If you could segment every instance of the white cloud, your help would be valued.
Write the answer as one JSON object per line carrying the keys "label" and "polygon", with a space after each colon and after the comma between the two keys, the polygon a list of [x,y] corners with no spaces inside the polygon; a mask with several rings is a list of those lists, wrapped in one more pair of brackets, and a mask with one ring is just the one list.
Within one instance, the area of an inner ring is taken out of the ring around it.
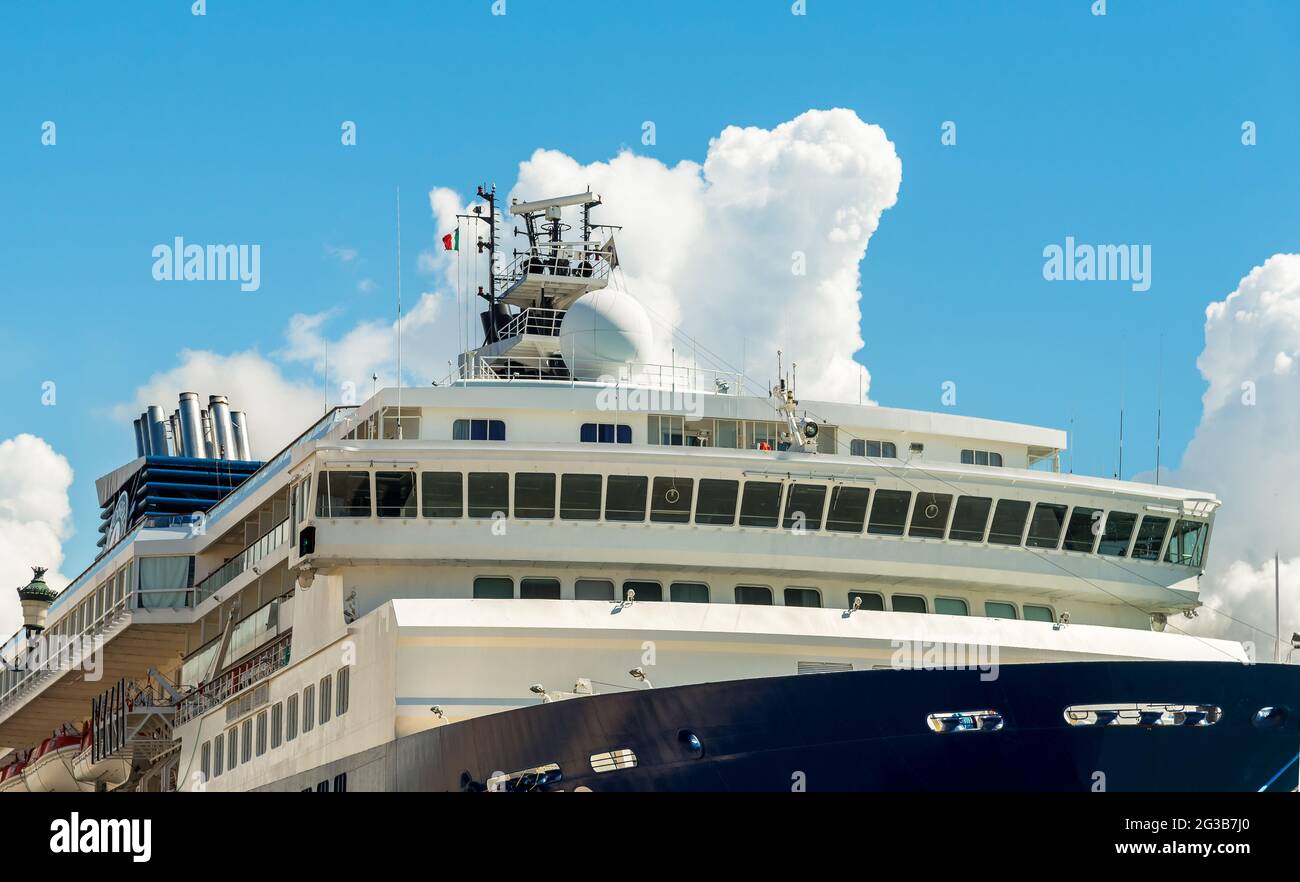
{"label": "white cloud", "polygon": [[327,246],[327,253],[344,263],[349,263],[355,260],[358,255],[358,251],[352,248]]}
{"label": "white cloud", "polygon": [[21,612],[15,589],[28,583],[32,576],[30,566],[39,565],[50,569],[45,579],[52,588],[60,591],[69,581],[59,570],[64,561],[62,543],[74,533],[68,491],[73,479],[73,471],[67,460],[42,439],[29,433],[0,442],[0,643],[21,627]]}
{"label": "white cloud", "polygon": [[136,390],[132,402],[115,406],[112,414],[130,427],[130,422],[152,404],[160,405],[169,416],[176,408],[180,392],[196,392],[205,407],[209,395],[222,394],[228,396],[232,410],[248,414],[250,439],[255,457],[270,458],[324,413],[324,392],[319,386],[287,379],[276,364],[256,352],[248,351],[224,355],[206,351],[182,350],[177,367],[154,375]]}
{"label": "white cloud", "polygon": [[[1203,416],[1178,468],[1168,476],[1170,485],[1212,490],[1224,501],[1215,524],[1202,591],[1207,605],[1221,608],[1233,618],[1272,633],[1274,619],[1273,554],[1281,554],[1283,579],[1282,632],[1286,637],[1300,629],[1300,536],[1295,529],[1294,502],[1300,495],[1300,377],[1290,369],[1290,353],[1300,351],[1300,254],[1276,254],[1250,272],[1224,300],[1212,304],[1206,309],[1205,346],[1197,364],[1209,385],[1203,397]],[[1202,628],[1246,640],[1263,640],[1260,634],[1208,610],[1201,615]],[[1261,651],[1261,660],[1270,657],[1271,648]]]}

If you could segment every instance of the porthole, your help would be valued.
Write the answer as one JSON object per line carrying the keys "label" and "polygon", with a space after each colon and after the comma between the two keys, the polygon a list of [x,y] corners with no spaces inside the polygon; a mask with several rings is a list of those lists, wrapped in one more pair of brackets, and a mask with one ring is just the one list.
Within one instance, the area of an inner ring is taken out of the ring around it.
{"label": "porthole", "polygon": [[693,732],[689,730],[681,730],[678,734],[678,740],[684,752],[689,756],[697,759],[703,756],[704,752],[703,744],[698,736]]}
{"label": "porthole", "polygon": [[1265,706],[1256,712],[1253,719],[1253,723],[1257,728],[1268,729],[1280,728],[1286,721],[1288,714],[1286,708],[1275,706]]}

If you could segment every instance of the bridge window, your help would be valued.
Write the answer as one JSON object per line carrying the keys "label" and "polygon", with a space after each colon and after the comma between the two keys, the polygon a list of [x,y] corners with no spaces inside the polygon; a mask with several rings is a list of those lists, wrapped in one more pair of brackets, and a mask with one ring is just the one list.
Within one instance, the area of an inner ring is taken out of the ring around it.
{"label": "bridge window", "polygon": [[1165,535],[1171,519],[1164,517],[1156,517],[1148,515],[1143,517],[1134,546],[1132,554],[1133,559],[1154,561],[1158,560]]}
{"label": "bridge window", "polygon": [[285,705],[285,723],[286,733],[285,738],[286,742],[291,742],[297,737],[299,722],[298,710],[299,708],[299,696],[295,693],[287,698]]}
{"label": "bridge window", "polygon": [[555,517],[555,474],[519,472],[514,475],[514,514],[517,519],[550,519]]}
{"label": "bridge window", "polygon": [[699,603],[709,603],[709,590],[707,585],[702,583],[676,582],[670,585],[670,599],[674,602]]}
{"label": "bridge window", "polygon": [[918,497],[912,516],[909,532],[910,537],[943,538],[947,523],[952,496],[943,494],[921,493]]}
{"label": "bridge window", "polygon": [[992,601],[988,601],[984,603],[985,616],[992,618],[1007,619],[1013,620],[1018,618],[1016,613],[1016,609],[1013,603]]}
{"label": "bridge window", "polygon": [[514,595],[514,589],[513,580],[507,577],[476,577],[473,584],[473,598],[478,599],[512,599]]}
{"label": "bridge window", "polygon": [[649,581],[624,581],[623,586],[623,598],[626,599],[629,590],[635,591],[635,601],[662,601],[662,587],[660,583]]}
{"label": "bridge window", "polygon": [[342,716],[347,712],[349,705],[350,667],[346,665],[338,670],[336,678],[337,685],[336,692],[336,705],[335,716]]}
{"label": "bridge window", "polygon": [[850,455],[873,458],[897,458],[896,446],[894,442],[874,440],[854,439],[850,441]]}
{"label": "bridge window", "polygon": [[416,517],[416,503],[415,476],[413,472],[377,472],[375,476],[377,505],[377,513],[379,517],[412,518]]}
{"label": "bridge window", "polygon": [[735,522],[737,499],[740,482],[733,480],[700,479],[699,494],[695,516],[695,524],[732,526]]}
{"label": "bridge window", "polygon": [[312,730],[315,724],[315,684],[309,684],[304,689],[302,693],[302,731],[304,735]]}
{"label": "bridge window", "polygon": [[788,587],[784,589],[784,605],[788,607],[821,608],[821,592],[814,588]]}
{"label": "bridge window", "polygon": [[601,515],[601,498],[603,478],[600,474],[563,474],[561,486],[561,517],[565,519],[588,520],[598,520]]}
{"label": "bridge window", "polygon": [[422,508],[424,518],[460,518],[463,514],[463,475],[458,472],[423,472],[421,476]]}
{"label": "bridge window", "polygon": [[998,501],[993,516],[988,538],[989,544],[1020,545],[1030,506],[1029,501],[1010,500],[1004,499]]}
{"label": "bridge window", "polygon": [[333,702],[332,687],[332,675],[327,674],[319,680],[319,685],[320,689],[319,696],[319,721],[323,726],[331,719]]}
{"label": "bridge window", "polygon": [[654,481],[651,508],[651,521],[671,523],[689,523],[693,490],[693,479],[688,479],[657,477]]}
{"label": "bridge window", "polygon": [[1072,512],[1066,529],[1063,547],[1067,551],[1086,552],[1091,552],[1096,539],[1096,531],[1100,524],[1102,513],[1100,509],[1075,506]]}
{"label": "bridge window", "polygon": [[863,610],[878,611],[884,611],[885,607],[884,599],[883,595],[875,592],[858,592],[852,591],[848,593],[849,609],[853,608],[855,600],[861,599],[861,604],[859,609]]}
{"label": "bridge window", "polygon": [[992,498],[982,497],[960,496],[957,501],[949,534],[950,539],[964,541],[983,542],[992,504]]}
{"label": "bridge window", "polygon": [[580,441],[584,443],[627,444],[632,444],[632,431],[630,425],[622,424],[594,423],[586,423],[581,426],[580,435]]}
{"label": "bridge window", "polygon": [[782,484],[778,482],[747,481],[744,486],[739,522],[742,527],[776,527],[779,519]]}
{"label": "bridge window", "polygon": [[561,596],[559,579],[551,578],[525,578],[520,581],[520,599],[560,600]]}
{"label": "bridge window", "polygon": [[1001,467],[1003,464],[1003,458],[1000,453],[980,450],[965,449],[961,451],[961,464],[970,464]]}
{"label": "bridge window", "polygon": [[317,516],[329,518],[362,518],[371,516],[371,501],[370,474],[365,471],[338,471],[326,470],[321,475],[318,487],[316,511]]}
{"label": "bridge window", "polygon": [[490,419],[456,419],[453,424],[453,440],[486,441],[506,441],[505,423],[500,420]]}
{"label": "bridge window", "polygon": [[1060,504],[1038,503],[1035,507],[1033,516],[1030,522],[1026,544],[1030,547],[1055,549],[1059,543],[1066,516],[1067,506]]}
{"label": "bridge window", "polygon": [[891,604],[893,611],[897,612],[920,613],[927,613],[927,608],[926,601],[924,597],[918,595],[896,594],[891,596]]}
{"label": "bridge window", "polygon": [[224,770],[225,748],[224,733],[218,733],[213,739],[214,759],[213,777],[218,777],[222,775]]}
{"label": "bridge window", "polygon": [[934,606],[935,614],[965,616],[969,614],[967,602],[964,599],[940,597],[935,599]]}
{"label": "bridge window", "polygon": [[267,750],[268,740],[268,711],[262,711],[257,715],[256,722],[256,755],[261,756],[265,754]]}
{"label": "bridge window", "polygon": [[509,510],[509,474],[502,472],[479,473],[471,472],[468,476],[468,512],[470,518],[493,518],[499,511],[502,515]]}
{"label": "bridge window", "polygon": [[282,702],[276,704],[271,708],[270,725],[270,747],[273,750],[281,745],[283,738],[283,725],[284,707]]}
{"label": "bridge window", "polygon": [[794,527],[801,521],[803,529],[820,531],[827,489],[825,485],[815,484],[792,484],[787,497],[783,525],[787,529]]}
{"label": "bridge window", "polygon": [[1206,537],[1208,533],[1208,523],[1181,519],[1178,520],[1170,537],[1168,548],[1165,558],[1166,562],[1199,568],[1202,562]]}
{"label": "bridge window", "polygon": [[1046,606],[1026,604],[1022,606],[1023,618],[1026,621],[1030,621],[1052,623],[1056,621],[1054,613],[1051,608]]}
{"label": "bridge window", "polygon": [[1137,519],[1137,515],[1132,513],[1112,511],[1105,515],[1101,538],[1097,550],[1098,554],[1113,556],[1126,556]]}
{"label": "bridge window", "polygon": [[875,500],[871,510],[868,533],[873,534],[902,536],[904,531],[911,495],[910,491],[886,490],[878,490],[875,495]]}
{"label": "bridge window", "polygon": [[765,586],[735,586],[735,604],[752,605],[773,605],[772,593],[770,588]]}
{"label": "bridge window", "polygon": [[648,488],[648,478],[644,476],[609,475],[607,483],[605,518],[607,521],[630,522],[643,522],[646,517],[646,504]]}
{"label": "bridge window", "polygon": [[575,583],[575,599],[580,600],[614,601],[614,583],[608,580],[590,579],[577,579]]}
{"label": "bridge window", "polygon": [[833,488],[831,495],[830,506],[827,515],[826,530],[831,531],[853,533],[861,533],[863,529],[870,496],[870,492],[868,488],[850,487],[841,485]]}

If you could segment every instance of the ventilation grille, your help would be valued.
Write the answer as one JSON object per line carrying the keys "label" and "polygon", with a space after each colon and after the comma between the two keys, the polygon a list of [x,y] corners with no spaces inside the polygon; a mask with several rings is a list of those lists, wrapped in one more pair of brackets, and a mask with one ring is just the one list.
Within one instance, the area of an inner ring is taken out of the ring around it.
{"label": "ventilation grille", "polygon": [[797,664],[797,674],[808,674],[848,672],[853,671],[852,664],[848,663],[815,661],[807,661],[799,660]]}

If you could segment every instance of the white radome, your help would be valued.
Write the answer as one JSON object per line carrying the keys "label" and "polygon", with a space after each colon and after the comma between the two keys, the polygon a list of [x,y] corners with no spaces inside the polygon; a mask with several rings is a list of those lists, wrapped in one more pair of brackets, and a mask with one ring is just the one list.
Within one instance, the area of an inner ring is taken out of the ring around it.
{"label": "white radome", "polygon": [[631,295],[617,290],[603,289],[583,295],[571,305],[562,319],[559,335],[560,350],[566,365],[574,376],[583,379],[596,379],[603,375],[618,376],[627,372],[626,365],[646,362],[652,350],[652,331],[650,319],[644,307]]}

